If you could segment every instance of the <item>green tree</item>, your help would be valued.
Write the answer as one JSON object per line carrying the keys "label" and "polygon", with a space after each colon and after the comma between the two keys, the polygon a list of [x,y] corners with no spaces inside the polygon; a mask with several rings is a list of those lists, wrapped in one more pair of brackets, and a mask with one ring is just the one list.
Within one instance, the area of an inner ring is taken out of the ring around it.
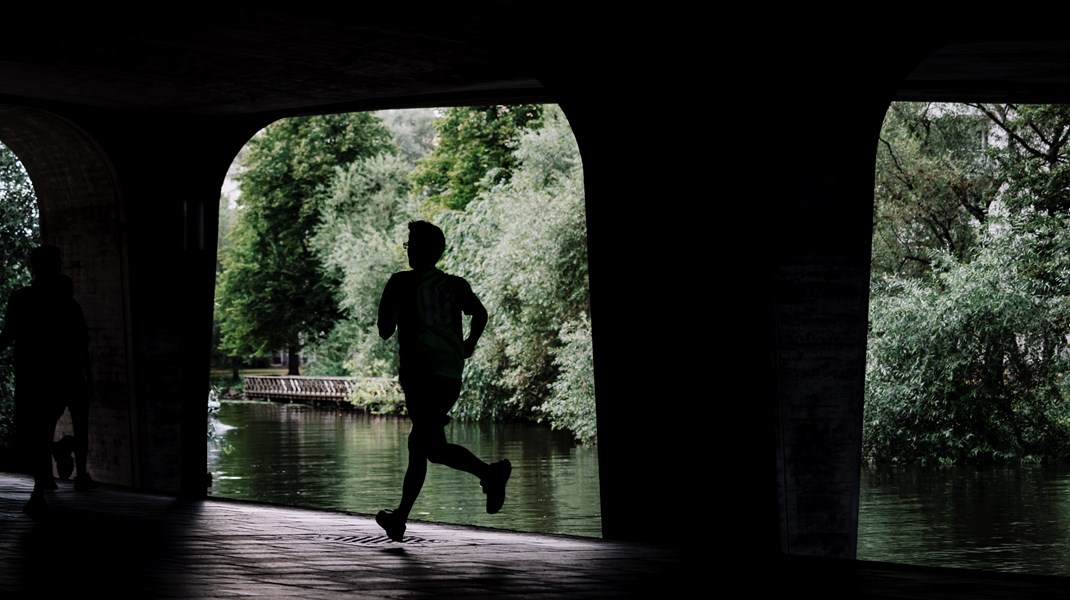
{"label": "green tree", "polygon": [[218,239],[216,269],[216,288],[213,318],[213,336],[211,362],[212,368],[227,368],[232,370],[231,377],[231,383],[237,383],[240,358],[229,355],[222,346],[222,312],[220,308],[220,287],[223,271],[223,257],[229,253],[231,240],[231,233],[236,217],[236,210],[231,204],[231,199],[225,194],[221,194],[218,215]]}
{"label": "green tree", "polygon": [[397,147],[399,156],[411,167],[415,166],[418,161],[433,151],[437,135],[435,127],[436,109],[428,108],[424,109],[394,109],[380,111],[376,113],[382,120],[393,136],[393,143]]}
{"label": "green tree", "polygon": [[[553,387],[567,365],[569,379],[593,381],[593,360],[588,344],[569,345],[561,337],[589,336],[590,324],[587,241],[582,165],[574,136],[560,108],[546,108],[543,127],[523,133],[513,153],[517,167],[511,179],[493,187],[461,211],[441,211],[436,217],[447,233],[448,246],[444,269],[467,277],[490,311],[491,321],[480,348],[466,368],[466,387],[455,413],[471,417],[524,417],[548,420],[552,426],[579,432],[589,431],[572,418],[594,413],[593,384],[584,388],[586,392],[567,397],[563,386]],[[585,405],[583,409],[565,407],[579,398]]]}
{"label": "green tree", "polygon": [[1067,352],[1066,299],[1049,296],[1038,281],[1021,275],[1018,256],[1031,254],[1037,238],[1020,229],[1021,223],[999,220],[999,227],[985,233],[975,258],[966,263],[946,252],[927,278],[895,278],[884,284],[889,287],[871,300],[871,330],[867,369],[864,452],[875,461],[953,464],[1066,457],[1070,448],[1070,409],[1064,377],[1070,364]]}
{"label": "green tree", "polygon": [[349,113],[286,118],[270,125],[250,140],[239,178],[238,215],[230,234],[229,247],[223,255],[219,291],[219,304],[222,345],[230,356],[256,355],[276,349],[288,349],[290,356],[290,374],[298,374],[301,350],[306,341],[325,336],[340,316],[337,278],[325,273],[309,242],[320,220],[320,200],[337,167],[391,149],[389,133],[378,118],[367,113]]}
{"label": "green tree", "polygon": [[1001,196],[1002,202],[1012,214],[1036,211],[1046,215],[1065,214],[1070,211],[1070,106],[1056,105],[975,104],[970,106],[988,117],[1002,139],[996,154],[1001,170],[1006,174],[1007,188]]}
{"label": "green tree", "polygon": [[356,376],[394,376],[397,372],[396,336],[384,343],[379,337],[377,327],[378,303],[385,283],[392,273],[407,268],[403,245],[407,237],[407,223],[418,216],[418,205],[409,193],[410,166],[401,157],[385,153],[356,161],[344,169],[338,169],[321,207],[321,220],[310,243],[330,275],[341,282],[340,305],[345,315],[344,321],[310,350],[310,369],[318,374],[335,375],[346,373]]}
{"label": "green tree", "polygon": [[482,107],[455,107],[445,109],[443,116],[436,121],[437,145],[433,152],[419,161],[413,178],[418,194],[426,196],[430,204],[456,210],[462,209],[482,192],[507,181],[516,165],[515,145],[526,130],[538,127],[544,107],[540,105],[521,105],[509,106],[495,105]]}
{"label": "green tree", "polygon": [[39,234],[37,201],[33,186],[25,169],[14,153],[5,146],[0,145],[0,297],[5,303],[11,292],[29,282],[28,261],[30,250],[40,243]]}
{"label": "green tree", "polygon": [[875,189],[874,267],[871,288],[871,325],[867,375],[864,445],[873,460],[956,463],[1065,457],[1068,437],[1067,339],[1070,334],[1070,180],[1070,110],[1062,106],[997,104],[943,105],[900,103],[892,105],[882,134]]}
{"label": "green tree", "polygon": [[563,325],[559,333],[562,345],[554,350],[554,365],[560,373],[551,386],[552,394],[538,409],[555,429],[568,429],[580,442],[593,445],[597,440],[597,427],[593,365],[593,339],[590,321],[586,313],[581,313],[578,319],[572,320]]}
{"label": "green tree", "polygon": [[1070,237],[1066,234],[1070,226],[1070,107],[1061,105],[1012,105],[977,104],[972,106],[989,117],[1002,138],[996,158],[1007,179],[999,199],[1007,214],[1014,215],[1035,239],[1031,247],[1033,253],[1019,257],[1019,268],[1022,275],[1042,282],[1045,296],[1070,296]]}
{"label": "green tree", "polygon": [[[28,267],[30,250],[40,243],[37,201],[32,183],[22,164],[10,149],[0,143],[0,304],[6,314],[6,304],[12,291],[29,283],[30,277]],[[6,447],[10,443],[13,430],[14,386],[13,367],[10,350],[0,357],[0,446]]]}
{"label": "green tree", "polygon": [[924,275],[931,267],[933,255],[948,252],[960,259],[967,259],[975,246],[977,226],[986,220],[1006,175],[993,158],[994,149],[989,141],[993,123],[979,111],[963,105],[923,103],[893,103],[888,110],[879,141],[875,179],[875,200],[873,250],[873,270],[878,276],[886,274]]}

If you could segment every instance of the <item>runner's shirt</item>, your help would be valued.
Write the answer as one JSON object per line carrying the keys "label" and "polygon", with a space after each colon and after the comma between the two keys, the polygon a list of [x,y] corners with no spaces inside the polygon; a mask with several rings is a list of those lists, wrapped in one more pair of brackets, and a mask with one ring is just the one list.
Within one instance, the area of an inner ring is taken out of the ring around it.
{"label": "runner's shirt", "polygon": [[380,302],[380,320],[392,317],[397,326],[401,375],[433,374],[456,379],[461,379],[464,362],[463,327],[462,314],[471,315],[479,303],[467,281],[460,277],[447,274],[436,268],[425,271],[407,271],[395,273],[388,282]]}

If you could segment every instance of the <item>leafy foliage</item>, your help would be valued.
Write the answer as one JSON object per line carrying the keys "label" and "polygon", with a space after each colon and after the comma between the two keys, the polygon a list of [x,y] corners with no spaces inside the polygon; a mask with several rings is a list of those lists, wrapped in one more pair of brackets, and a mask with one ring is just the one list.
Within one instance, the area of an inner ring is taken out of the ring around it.
{"label": "leafy foliage", "polygon": [[867,377],[864,446],[868,457],[876,461],[953,463],[1056,459],[1070,456],[1070,409],[1066,385],[1070,331],[1070,177],[1067,142],[1070,137],[1070,109],[1052,106],[899,104],[893,105],[883,130],[876,176],[873,271],[870,312],[871,324]]}
{"label": "leafy foliage", "polygon": [[1009,226],[986,237],[974,260],[964,263],[947,253],[941,259],[941,268],[926,279],[895,279],[874,299],[868,366],[864,446],[868,457],[879,461],[957,463],[1033,459],[1066,455],[1070,438],[1070,409],[1063,377],[1070,366],[1065,325],[1066,303],[1062,298],[1045,296],[1035,280],[1022,276],[1017,257],[1030,252],[1032,238]]}
{"label": "leafy foliage", "polygon": [[399,414],[406,414],[403,393],[396,379],[384,378],[365,378],[356,380],[353,391],[347,401],[354,406],[374,415]]}
{"label": "leafy foliage", "polygon": [[[217,295],[223,349],[231,356],[256,355],[284,347],[296,355],[307,340],[326,336],[341,314],[338,305],[338,279],[325,272],[308,242],[319,223],[322,192],[337,167],[391,148],[389,131],[371,113],[351,113],[282,119],[267,127],[249,142],[240,177],[239,209],[222,262],[222,274]],[[296,373],[297,360],[291,360],[291,373]]]}
{"label": "leafy foliage", "polygon": [[401,158],[391,154],[382,154],[353,162],[347,169],[338,169],[321,209],[321,220],[310,242],[329,275],[340,282],[340,304],[346,320],[313,348],[310,369],[313,373],[332,375],[344,371],[356,376],[379,376],[397,373],[397,350],[395,337],[384,343],[379,337],[376,324],[379,299],[385,282],[393,272],[404,270],[406,262],[402,244],[407,238],[407,223],[418,215],[418,204],[408,194],[410,169]]}
{"label": "leafy foliage", "polygon": [[[510,181],[496,186],[461,211],[445,211],[436,216],[452,241],[443,268],[469,278],[491,314],[491,324],[466,373],[466,390],[456,411],[471,417],[543,417],[537,410],[552,394],[560,372],[554,355],[562,345],[561,328],[590,314],[582,166],[576,142],[560,109],[546,109],[543,127],[523,135],[516,149],[517,169]],[[593,361],[588,354],[585,369],[593,370]]]}
{"label": "leafy foliage", "polygon": [[983,114],[955,105],[936,105],[928,103],[896,103],[889,107],[878,148],[875,182],[875,203],[873,251],[874,272],[917,275],[926,273],[932,266],[932,253],[948,252],[962,260],[968,259],[976,242],[977,226],[986,220],[1003,179],[1003,174],[986,144],[991,123]]}
{"label": "leafy foliage", "polygon": [[434,151],[420,160],[413,178],[416,188],[432,204],[455,210],[462,209],[482,192],[497,184],[507,182],[518,159],[513,154],[514,145],[526,129],[537,127],[543,111],[541,105],[496,106],[483,107],[455,107],[445,109],[444,114],[435,124],[438,135],[438,144]]}
{"label": "leafy foliage", "polygon": [[994,126],[993,134],[1000,137],[1000,144],[991,151],[1005,175],[1007,188],[1001,196],[1002,203],[1013,213],[1066,214],[1070,209],[1070,105],[1008,105],[976,104],[971,107],[986,116]]}
{"label": "leafy foliage", "polygon": [[394,144],[397,148],[399,156],[411,167],[434,150],[437,133],[435,127],[436,109],[400,109],[384,110],[376,113],[383,121],[392,134]]}
{"label": "leafy foliage", "polygon": [[0,145],[0,218],[0,301],[6,302],[11,292],[29,283],[30,275],[28,268],[30,250],[40,243],[39,237],[37,201],[33,186],[23,166],[14,153],[5,146]]}
{"label": "leafy foliage", "polygon": [[585,443],[594,443],[597,439],[597,424],[595,408],[595,390],[592,359],[593,350],[591,325],[586,313],[581,313],[579,319],[566,323],[558,334],[563,344],[554,351],[554,364],[560,375],[552,384],[553,394],[538,409],[549,421],[553,428],[570,430],[577,439]]}
{"label": "leafy foliage", "polygon": [[[39,234],[37,201],[32,183],[22,164],[10,149],[0,143],[0,302],[6,315],[6,304],[12,291],[29,283],[29,254],[32,248],[40,243]],[[13,432],[14,392],[15,384],[10,350],[0,357],[0,445],[5,447],[10,443]]]}

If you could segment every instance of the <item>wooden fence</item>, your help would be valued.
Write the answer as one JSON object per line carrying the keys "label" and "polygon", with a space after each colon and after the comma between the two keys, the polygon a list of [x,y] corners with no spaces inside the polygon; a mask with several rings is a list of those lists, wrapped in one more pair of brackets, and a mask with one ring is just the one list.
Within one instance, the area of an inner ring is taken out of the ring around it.
{"label": "wooden fence", "polygon": [[281,401],[342,402],[346,401],[359,391],[373,395],[400,394],[401,390],[395,378],[320,377],[304,376],[245,375],[243,379],[243,397]]}

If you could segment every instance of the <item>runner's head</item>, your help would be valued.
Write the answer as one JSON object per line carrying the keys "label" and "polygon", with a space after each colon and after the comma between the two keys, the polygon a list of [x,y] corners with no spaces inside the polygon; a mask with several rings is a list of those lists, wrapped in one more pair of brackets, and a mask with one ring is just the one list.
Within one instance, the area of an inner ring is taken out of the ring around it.
{"label": "runner's head", "polygon": [[409,230],[409,237],[406,246],[410,266],[415,269],[432,267],[440,260],[445,248],[445,238],[441,229],[432,223],[425,221],[412,221],[408,224]]}

